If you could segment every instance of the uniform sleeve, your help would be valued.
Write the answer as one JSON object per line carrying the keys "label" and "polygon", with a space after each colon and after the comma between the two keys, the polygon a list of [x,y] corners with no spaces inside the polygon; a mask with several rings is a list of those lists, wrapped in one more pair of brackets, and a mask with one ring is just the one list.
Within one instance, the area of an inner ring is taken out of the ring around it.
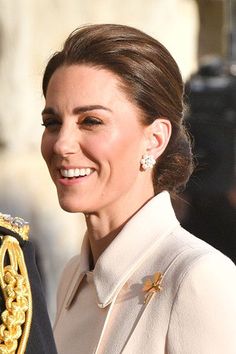
{"label": "uniform sleeve", "polygon": [[184,354],[236,354],[236,267],[229,259],[221,254],[216,253],[202,256],[189,267],[181,282],[174,301],[170,319],[167,341],[167,354],[175,354],[179,353]]}
{"label": "uniform sleeve", "polygon": [[11,353],[9,347],[13,347],[12,352],[31,354],[57,354],[50,321],[41,281],[35,260],[35,251],[32,243],[28,239],[29,228],[22,218],[16,218],[0,213],[0,261],[1,265],[0,270],[1,281],[0,292],[1,340],[0,339],[1,352]]}
{"label": "uniform sleeve", "polygon": [[31,242],[27,240],[22,247],[27,268],[31,289],[33,304],[33,314],[31,326],[25,354],[57,354],[57,352],[53,336],[50,320],[48,314],[47,307],[42,286],[41,281],[37,267],[35,261],[35,253],[34,248]]}

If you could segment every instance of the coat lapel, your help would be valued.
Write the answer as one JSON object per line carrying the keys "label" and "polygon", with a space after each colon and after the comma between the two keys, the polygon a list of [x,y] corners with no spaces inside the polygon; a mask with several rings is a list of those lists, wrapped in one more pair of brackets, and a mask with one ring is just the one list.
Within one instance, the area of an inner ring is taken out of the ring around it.
{"label": "coat lapel", "polygon": [[168,192],[163,192],[151,200],[133,216],[118,235],[100,257],[97,262],[94,272],[94,281],[97,294],[99,307],[103,308],[110,304],[112,300],[131,276],[148,258],[163,240],[179,223],[176,218],[173,210]]}

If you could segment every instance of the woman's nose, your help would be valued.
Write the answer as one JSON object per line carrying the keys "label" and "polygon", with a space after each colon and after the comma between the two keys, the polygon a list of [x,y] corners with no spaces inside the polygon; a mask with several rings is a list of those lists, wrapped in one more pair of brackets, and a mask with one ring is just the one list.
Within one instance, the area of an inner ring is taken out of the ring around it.
{"label": "woman's nose", "polygon": [[60,131],[54,144],[54,152],[58,155],[65,156],[71,154],[73,154],[77,152],[79,148],[78,134],[75,131],[75,127],[74,129],[62,128]]}

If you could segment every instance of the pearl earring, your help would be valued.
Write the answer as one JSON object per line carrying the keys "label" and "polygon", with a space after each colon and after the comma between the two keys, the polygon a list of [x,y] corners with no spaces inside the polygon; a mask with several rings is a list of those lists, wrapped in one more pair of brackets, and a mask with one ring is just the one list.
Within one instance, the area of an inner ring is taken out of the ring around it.
{"label": "pearl earring", "polygon": [[151,155],[144,154],[146,155],[143,155],[141,160],[140,162],[143,169],[143,170],[152,169],[153,167],[156,163],[156,162],[155,158]]}

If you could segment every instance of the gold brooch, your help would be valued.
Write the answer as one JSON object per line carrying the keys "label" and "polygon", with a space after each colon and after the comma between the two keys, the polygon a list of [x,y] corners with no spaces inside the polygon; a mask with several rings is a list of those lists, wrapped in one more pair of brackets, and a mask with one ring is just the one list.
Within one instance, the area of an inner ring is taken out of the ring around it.
{"label": "gold brooch", "polygon": [[163,277],[163,276],[160,272],[156,272],[153,277],[153,280],[150,279],[150,278],[146,280],[143,287],[143,291],[146,292],[144,302],[145,304],[149,302],[154,293],[156,293],[162,290],[161,284]]}

